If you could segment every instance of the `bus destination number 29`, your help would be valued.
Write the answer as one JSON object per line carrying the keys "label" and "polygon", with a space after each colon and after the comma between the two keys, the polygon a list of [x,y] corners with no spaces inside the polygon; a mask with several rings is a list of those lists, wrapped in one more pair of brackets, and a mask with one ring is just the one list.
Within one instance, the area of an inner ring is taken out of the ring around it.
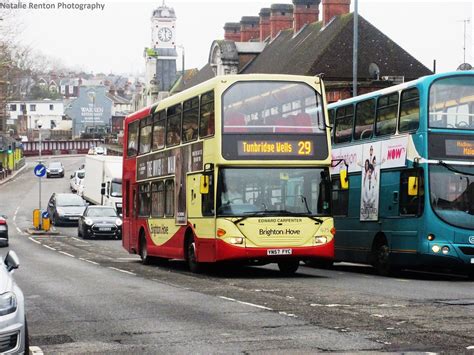
{"label": "bus destination number 29", "polygon": [[249,141],[241,140],[238,143],[238,156],[265,156],[263,155],[271,156],[310,156],[314,154],[313,147],[313,142],[309,140],[294,141],[256,140]]}

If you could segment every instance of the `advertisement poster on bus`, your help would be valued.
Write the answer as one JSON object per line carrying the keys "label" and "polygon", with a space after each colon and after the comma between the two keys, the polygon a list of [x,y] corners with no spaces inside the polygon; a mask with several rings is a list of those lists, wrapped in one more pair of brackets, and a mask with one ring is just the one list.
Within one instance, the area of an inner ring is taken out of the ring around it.
{"label": "advertisement poster on bus", "polygon": [[375,142],[370,144],[366,144],[363,146],[362,159],[361,200],[360,219],[362,221],[374,221],[378,220],[379,195],[380,177],[380,166],[384,163],[385,159],[380,160],[381,148],[381,142]]}
{"label": "advertisement poster on bus", "polygon": [[386,169],[406,166],[406,161],[408,142],[409,137],[407,136],[398,138],[392,139],[382,141],[381,155],[383,162],[381,168]]}
{"label": "advertisement poster on bus", "polygon": [[331,170],[331,174],[339,174],[340,170],[345,168],[344,162],[339,163],[336,167],[339,160],[343,159],[348,166],[349,173],[357,172],[361,171],[361,165],[363,145],[358,145],[354,146],[349,146],[340,148],[336,148],[332,150],[332,160],[334,161],[333,166]]}

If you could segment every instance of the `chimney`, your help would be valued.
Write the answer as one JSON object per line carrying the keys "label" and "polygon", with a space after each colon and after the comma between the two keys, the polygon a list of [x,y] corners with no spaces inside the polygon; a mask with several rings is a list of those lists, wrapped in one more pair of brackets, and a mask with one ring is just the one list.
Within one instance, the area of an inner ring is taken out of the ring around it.
{"label": "chimney", "polygon": [[260,18],[256,16],[243,16],[240,22],[240,42],[248,42],[252,40],[259,40],[260,35],[260,31],[259,24]]}
{"label": "chimney", "polygon": [[239,42],[241,37],[240,30],[240,23],[225,23],[224,28],[225,33],[224,35],[224,39],[227,40],[231,40],[237,42]]}
{"label": "chimney", "polygon": [[271,4],[270,27],[270,34],[272,39],[276,37],[276,36],[280,31],[293,27],[293,6],[290,4]]}
{"label": "chimney", "polygon": [[323,25],[327,25],[333,17],[349,13],[350,9],[350,0],[322,0],[323,18]]}
{"label": "chimney", "polygon": [[319,21],[319,5],[321,0],[293,0],[294,10],[294,33],[296,33],[306,24],[307,24]]}
{"label": "chimney", "polygon": [[271,9],[269,8],[262,8],[259,13],[260,19],[260,41],[263,42],[270,34],[270,19]]}

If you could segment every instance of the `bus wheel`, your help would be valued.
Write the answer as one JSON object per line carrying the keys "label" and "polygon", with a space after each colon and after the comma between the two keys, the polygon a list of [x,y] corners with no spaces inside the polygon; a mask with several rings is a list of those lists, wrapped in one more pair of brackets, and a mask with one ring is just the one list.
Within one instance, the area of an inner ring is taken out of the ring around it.
{"label": "bus wheel", "polygon": [[146,239],[142,231],[140,234],[140,241],[139,252],[142,262],[142,264],[147,265],[149,265],[151,262],[151,258],[148,254]]}
{"label": "bus wheel", "polygon": [[196,248],[194,238],[193,236],[188,236],[186,239],[185,253],[186,260],[190,271],[194,273],[201,273],[203,270],[203,265],[197,261],[196,254]]}
{"label": "bus wheel", "polygon": [[284,260],[286,261],[282,261],[278,262],[278,266],[281,273],[288,276],[295,274],[299,267],[299,260]]}
{"label": "bus wheel", "polygon": [[390,252],[388,244],[384,241],[380,241],[375,247],[373,252],[374,254],[374,266],[379,274],[383,276],[388,276],[394,273],[395,269],[390,265]]}

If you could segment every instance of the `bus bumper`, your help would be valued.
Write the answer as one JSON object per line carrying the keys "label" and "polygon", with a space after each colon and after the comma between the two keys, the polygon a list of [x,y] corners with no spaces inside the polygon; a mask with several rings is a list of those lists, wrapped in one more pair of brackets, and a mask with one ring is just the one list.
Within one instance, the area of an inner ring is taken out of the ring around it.
{"label": "bus bumper", "polygon": [[[307,259],[319,259],[334,260],[334,239],[325,244],[316,246],[300,247],[288,247],[266,248],[252,248],[232,245],[218,239],[216,241],[216,261],[235,260],[269,260],[267,261],[278,260],[288,258],[294,258],[302,260]],[[290,249],[292,254],[282,255],[269,255],[269,250],[284,250]]]}

